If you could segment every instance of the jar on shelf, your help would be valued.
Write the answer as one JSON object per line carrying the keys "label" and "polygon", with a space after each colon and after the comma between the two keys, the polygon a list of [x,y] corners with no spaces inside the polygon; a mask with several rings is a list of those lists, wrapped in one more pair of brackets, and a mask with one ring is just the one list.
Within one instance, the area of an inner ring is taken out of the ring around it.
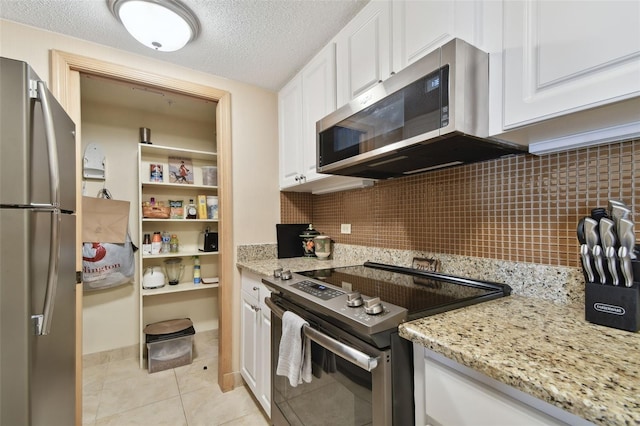
{"label": "jar on shelf", "polygon": [[309,227],[302,232],[303,233],[298,236],[302,239],[302,243],[304,251],[304,257],[315,257],[315,245],[314,238],[320,233],[313,228],[312,224],[309,224]]}

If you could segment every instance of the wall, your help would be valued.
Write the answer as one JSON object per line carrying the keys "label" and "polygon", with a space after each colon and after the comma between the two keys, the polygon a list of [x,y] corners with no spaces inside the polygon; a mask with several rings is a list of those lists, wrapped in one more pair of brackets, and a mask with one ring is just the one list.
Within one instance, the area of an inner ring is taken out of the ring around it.
{"label": "wall", "polygon": [[[559,266],[579,267],[579,258],[576,228],[578,220],[596,207],[606,207],[608,198],[619,199],[631,206],[636,218],[640,208],[640,141],[629,141],[602,146],[542,156],[525,155],[489,161],[403,178],[377,182],[372,188],[316,196],[290,192],[281,193],[281,223],[312,223],[317,230],[330,236],[337,243],[451,254]],[[340,223],[351,223],[352,234],[340,234]]]}
{"label": "wall", "polygon": [[[150,70],[159,74],[225,90],[231,93],[233,162],[234,244],[234,259],[237,245],[264,241],[275,242],[275,225],[279,218],[277,167],[272,166],[278,162],[277,123],[277,94],[233,80],[223,78],[96,44],[0,19],[0,55],[29,62],[42,79],[49,81],[49,49],[55,49],[128,66],[135,69]],[[239,370],[239,329],[240,317],[238,308],[233,315],[234,357],[233,361],[234,370]],[[240,307],[240,274],[236,272],[233,280],[234,292],[233,306]],[[123,312],[118,308],[105,315],[105,325],[112,317],[131,316],[131,312]],[[115,348],[121,343],[111,342],[109,346]],[[137,340],[129,344],[137,344]]]}

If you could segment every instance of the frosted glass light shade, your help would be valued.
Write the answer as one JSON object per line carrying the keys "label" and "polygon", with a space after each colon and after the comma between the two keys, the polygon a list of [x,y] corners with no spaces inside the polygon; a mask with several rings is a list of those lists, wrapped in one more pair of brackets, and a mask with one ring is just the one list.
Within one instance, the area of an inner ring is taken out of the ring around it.
{"label": "frosted glass light shade", "polygon": [[112,12],[122,23],[130,34],[138,41],[146,46],[155,50],[169,52],[179,50],[196,37],[199,31],[199,25],[197,20],[190,10],[174,0],[109,0],[109,5]]}

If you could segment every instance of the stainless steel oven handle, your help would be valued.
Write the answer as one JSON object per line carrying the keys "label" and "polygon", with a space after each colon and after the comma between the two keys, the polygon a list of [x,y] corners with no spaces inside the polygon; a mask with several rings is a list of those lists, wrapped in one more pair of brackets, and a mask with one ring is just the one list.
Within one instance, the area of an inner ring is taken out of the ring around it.
{"label": "stainless steel oven handle", "polygon": [[[304,326],[303,331],[304,335],[324,348],[352,363],[370,372],[376,368],[378,364],[379,358],[370,356],[316,330],[309,326]],[[284,310],[273,303],[268,296],[265,300],[266,305],[270,308],[272,312],[280,318],[284,315]]]}

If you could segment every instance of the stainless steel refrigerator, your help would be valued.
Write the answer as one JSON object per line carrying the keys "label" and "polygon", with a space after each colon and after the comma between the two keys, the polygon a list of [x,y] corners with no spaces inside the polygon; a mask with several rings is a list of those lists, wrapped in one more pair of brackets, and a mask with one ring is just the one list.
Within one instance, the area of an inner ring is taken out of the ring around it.
{"label": "stainless steel refrigerator", "polygon": [[31,425],[66,426],[75,424],[75,291],[76,287],[75,196],[75,125],[49,91],[44,83],[26,63],[0,57],[0,398],[0,426]]}

